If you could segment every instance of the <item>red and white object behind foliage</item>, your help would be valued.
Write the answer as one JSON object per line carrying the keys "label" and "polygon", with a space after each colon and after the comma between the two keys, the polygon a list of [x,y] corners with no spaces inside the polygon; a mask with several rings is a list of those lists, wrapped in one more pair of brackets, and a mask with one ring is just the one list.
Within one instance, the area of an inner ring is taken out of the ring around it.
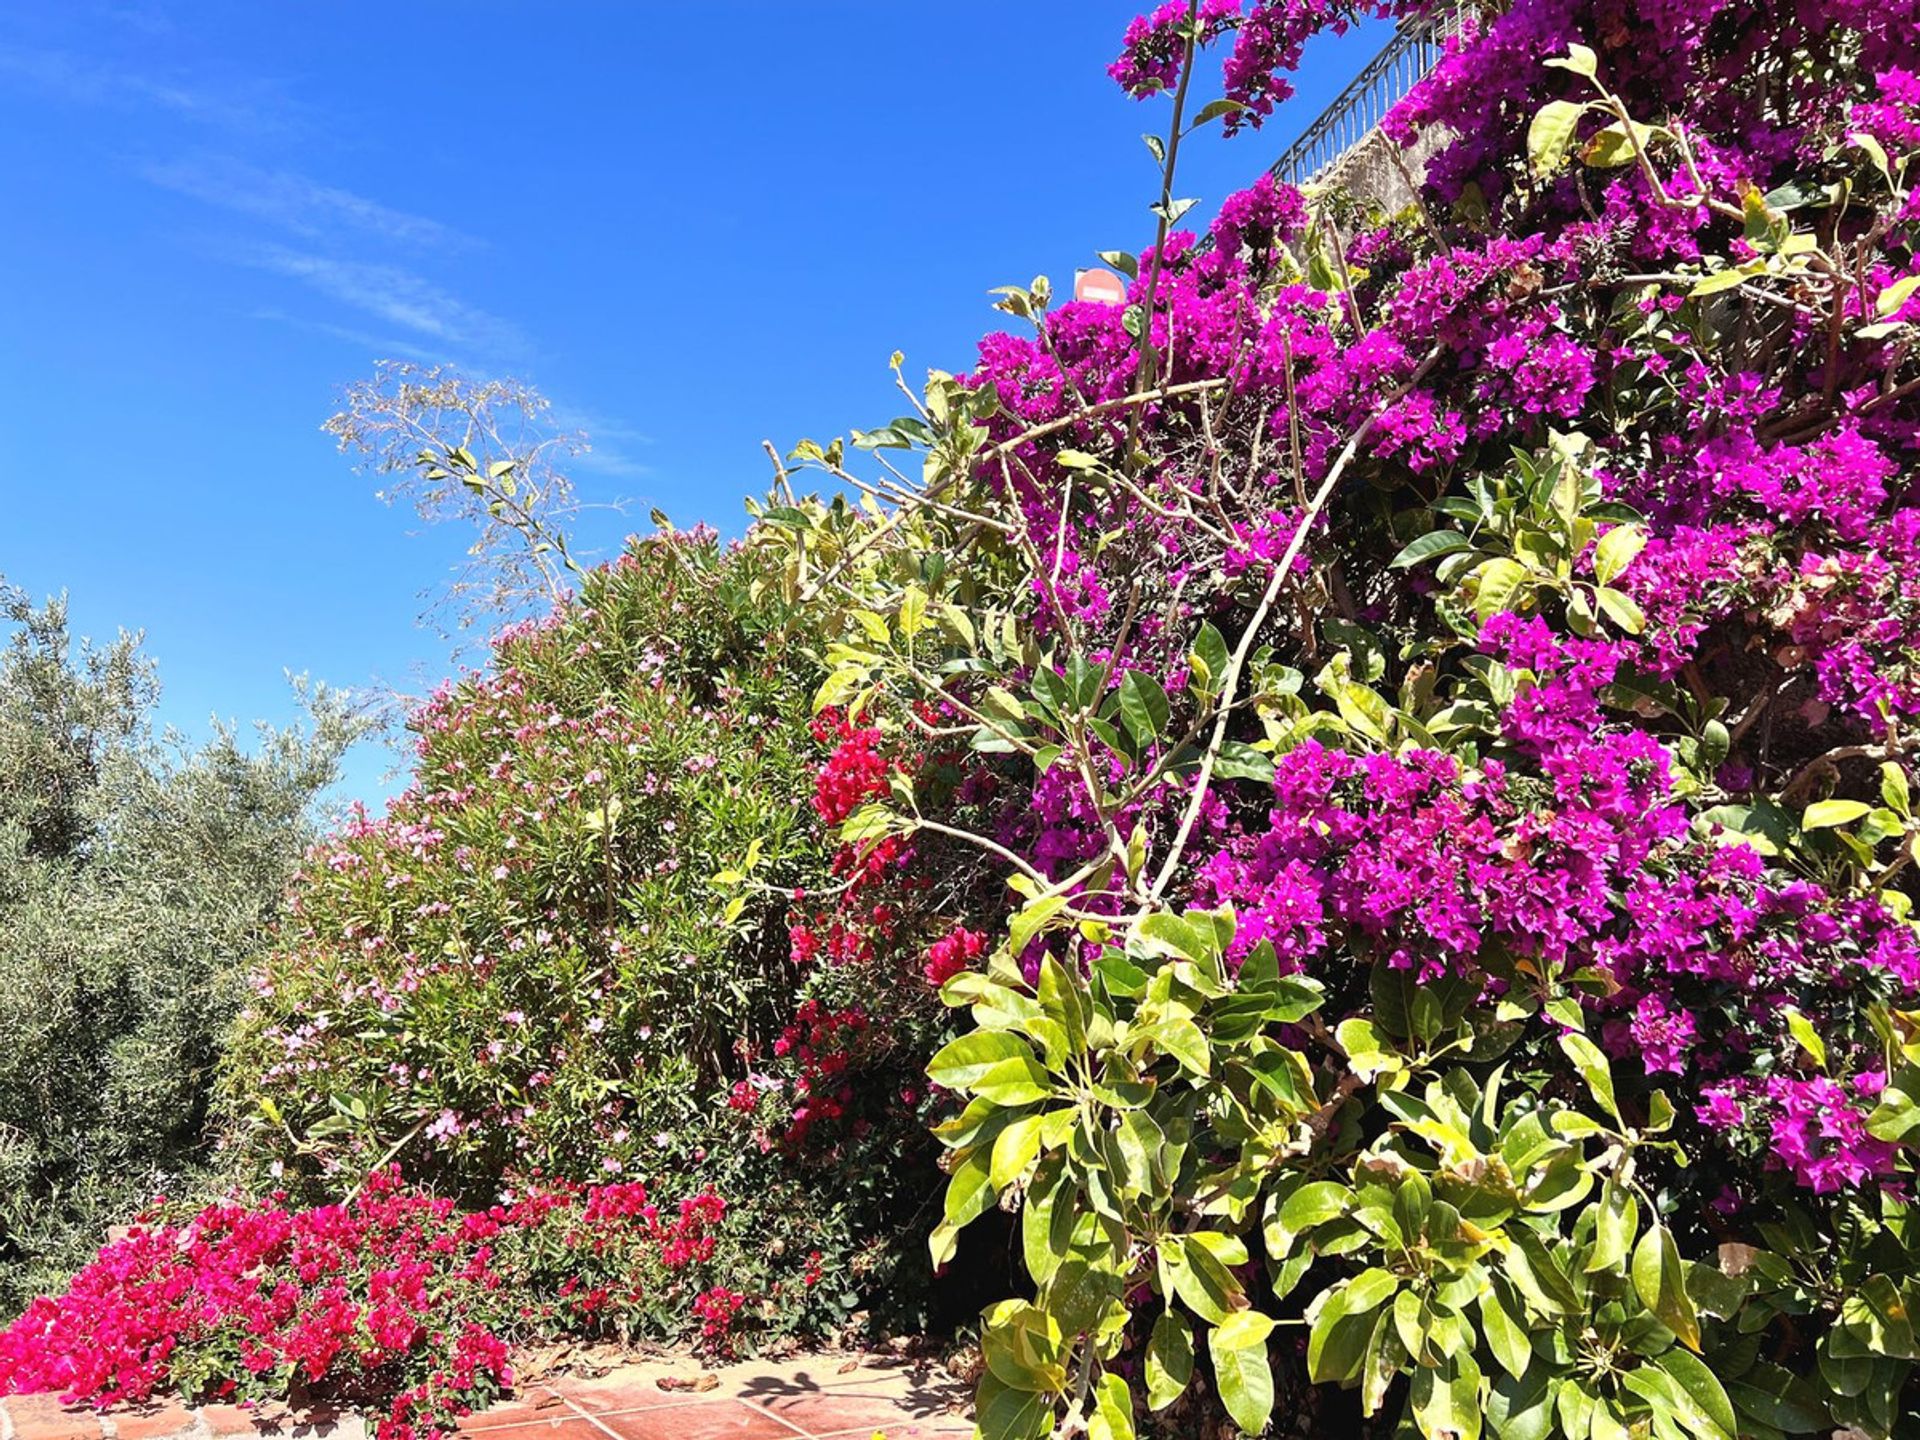
{"label": "red and white object behind foliage", "polygon": [[1075,301],[1118,305],[1125,303],[1127,283],[1114,272],[1103,269],[1081,269],[1076,271],[1074,293]]}

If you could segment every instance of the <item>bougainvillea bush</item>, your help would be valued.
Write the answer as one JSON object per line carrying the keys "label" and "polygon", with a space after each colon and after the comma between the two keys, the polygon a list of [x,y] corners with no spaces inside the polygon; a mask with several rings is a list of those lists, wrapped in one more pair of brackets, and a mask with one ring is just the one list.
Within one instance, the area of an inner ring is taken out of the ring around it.
{"label": "bougainvillea bush", "polygon": [[45,1391],[101,1405],[146,1400],[159,1389],[241,1403],[287,1396],[370,1405],[381,1415],[380,1433],[389,1440],[439,1433],[513,1384],[509,1342],[556,1335],[605,1335],[626,1341],[698,1328],[703,1349],[728,1355],[742,1296],[710,1281],[718,1234],[727,1222],[725,1201],[708,1191],[663,1208],[640,1183],[542,1188],[471,1212],[414,1187],[387,1168],[344,1204],[289,1209],[282,1194],[262,1203],[215,1205],[180,1223],[139,1223],[103,1250],[60,1298],[36,1300],[0,1337],[0,1391]]}
{"label": "bougainvillea bush", "polygon": [[1113,78],[1171,115],[1148,146],[1163,168],[1154,245],[1106,258],[1131,281],[1125,305],[1055,304],[1044,281],[1005,292],[1023,331],[988,337],[970,373],[933,376],[910,416],[830,445],[802,444],[793,462],[897,503],[870,514],[778,504],[757,536],[840,621],[819,703],[857,717],[863,754],[934,743],[971,750],[938,788],[917,772],[874,778],[840,835],[911,876],[921,844],[972,843],[1006,888],[940,953],[944,999],[976,1026],[933,1057],[930,1077],[961,1103],[938,1128],[950,1178],[931,1250],[943,1261],[979,1216],[1017,1210],[1031,1290],[986,1312],[979,1423],[989,1438],[1280,1428],[1287,1433],[1615,1437],[1913,1433],[1917,1223],[1910,1215],[1920,1107],[1920,946],[1911,920],[1920,396],[1920,205],[1910,184],[1920,125],[1914,5],[1529,0],[1465,16],[1443,62],[1388,118],[1389,135],[1437,150],[1397,215],[1327,185],[1306,195],[1266,178],[1225,202],[1203,238],[1180,229],[1179,142],[1201,126],[1257,130],[1313,35],[1375,14],[1337,0],[1171,0],[1129,27]]}

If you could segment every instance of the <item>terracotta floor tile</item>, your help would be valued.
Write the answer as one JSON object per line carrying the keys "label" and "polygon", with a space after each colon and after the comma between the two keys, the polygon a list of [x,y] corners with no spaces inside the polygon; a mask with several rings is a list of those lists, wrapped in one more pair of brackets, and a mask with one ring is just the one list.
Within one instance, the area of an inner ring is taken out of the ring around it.
{"label": "terracotta floor tile", "polygon": [[323,1407],[295,1409],[277,1401],[250,1406],[211,1404],[199,1407],[198,1416],[213,1436],[264,1437],[268,1440],[338,1440],[342,1436],[363,1434],[363,1427],[358,1416]]}
{"label": "terracotta floor tile", "polygon": [[51,1395],[35,1395],[10,1396],[5,1402],[12,1424],[15,1440],[96,1440],[103,1432],[98,1414],[88,1409],[66,1409]]}
{"label": "terracotta floor tile", "polygon": [[165,1440],[169,1437],[187,1434],[193,1431],[195,1423],[192,1413],[177,1402],[168,1401],[139,1408],[118,1409],[110,1413],[109,1418],[114,1435],[120,1440]]}
{"label": "terracotta floor tile", "polygon": [[942,1404],[917,1402],[891,1394],[864,1394],[837,1390],[755,1398],[754,1402],[795,1427],[816,1435],[836,1434],[864,1429],[868,1433],[884,1429],[892,1440],[894,1430],[910,1424],[939,1425],[951,1422],[971,1430],[971,1425],[948,1413]]}
{"label": "terracotta floor tile", "polygon": [[528,1398],[516,1398],[466,1417],[458,1426],[462,1434],[539,1425],[557,1425],[563,1421],[578,1417],[558,1396]]}
{"label": "terracotta floor tile", "polygon": [[803,1432],[765,1412],[733,1399],[631,1411],[604,1417],[601,1422],[624,1440],[791,1440]]}
{"label": "terracotta floor tile", "polygon": [[956,1417],[948,1417],[940,1421],[920,1421],[892,1422],[879,1426],[864,1426],[817,1437],[817,1440],[869,1440],[877,1432],[885,1436],[885,1440],[951,1440],[955,1437],[972,1435],[974,1428],[973,1423]]}
{"label": "terracotta floor tile", "polygon": [[492,1429],[481,1432],[487,1440],[606,1440],[605,1432],[599,1429],[590,1421],[571,1414],[557,1424],[546,1420]]}
{"label": "terracotta floor tile", "polygon": [[629,1382],[613,1385],[585,1385],[560,1390],[566,1400],[589,1414],[599,1417],[632,1411],[707,1402],[730,1397],[726,1393],[663,1390],[651,1382]]}

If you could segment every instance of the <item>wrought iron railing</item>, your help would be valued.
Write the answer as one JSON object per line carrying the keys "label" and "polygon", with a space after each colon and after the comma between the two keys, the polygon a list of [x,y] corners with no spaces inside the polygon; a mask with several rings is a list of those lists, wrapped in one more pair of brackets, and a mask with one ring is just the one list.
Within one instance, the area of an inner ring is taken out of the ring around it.
{"label": "wrought iron railing", "polygon": [[1446,5],[1431,19],[1403,24],[1380,52],[1270,167],[1270,173],[1278,180],[1300,187],[1313,181],[1339,161],[1378,127],[1390,109],[1432,70],[1445,53],[1445,41],[1460,28],[1460,10]]}

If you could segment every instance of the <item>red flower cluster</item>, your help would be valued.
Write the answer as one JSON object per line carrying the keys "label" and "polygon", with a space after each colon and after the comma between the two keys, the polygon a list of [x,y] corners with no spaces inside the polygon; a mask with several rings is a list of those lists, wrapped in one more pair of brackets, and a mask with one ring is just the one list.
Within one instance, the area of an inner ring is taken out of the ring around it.
{"label": "red flower cluster", "polygon": [[838,744],[817,777],[814,804],[821,818],[830,826],[838,826],[866,803],[887,794],[889,777],[895,766],[878,752],[881,733],[877,727],[859,728],[836,711],[827,711],[812,723],[812,733],[822,744],[837,738]]}
{"label": "red flower cluster", "polygon": [[[512,1384],[507,1343],[522,1336],[624,1323],[653,1290],[677,1293],[665,1280],[710,1261],[727,1205],[709,1190],[683,1202],[668,1220],[640,1184],[537,1191],[509,1204],[474,1213],[407,1185],[392,1169],[375,1175],[352,1202],[300,1211],[279,1201],[211,1206],[184,1224],[138,1225],[77,1275],[64,1296],[38,1299],[0,1338],[0,1394],[53,1391],[70,1403],[141,1402],[162,1388],[243,1401],[282,1396],[297,1384],[312,1395],[386,1396],[381,1440],[434,1437]],[[696,1307],[694,1315],[710,1328],[714,1318]]]}
{"label": "red flower cluster", "polygon": [[962,927],[958,927],[930,947],[924,971],[927,981],[937,989],[954,976],[969,968],[985,951],[985,936]]}
{"label": "red flower cluster", "polygon": [[865,1010],[857,1006],[841,1010],[833,1010],[811,998],[801,1006],[774,1046],[775,1055],[794,1058],[800,1071],[793,1085],[797,1102],[784,1140],[792,1146],[801,1143],[816,1122],[841,1119],[854,1096],[847,1078],[853,1057],[853,1048],[870,1023]]}
{"label": "red flower cluster", "polygon": [[716,1286],[704,1292],[693,1301],[692,1310],[702,1320],[701,1345],[720,1356],[731,1355],[733,1350],[732,1328],[744,1305],[747,1296],[724,1286]]}

